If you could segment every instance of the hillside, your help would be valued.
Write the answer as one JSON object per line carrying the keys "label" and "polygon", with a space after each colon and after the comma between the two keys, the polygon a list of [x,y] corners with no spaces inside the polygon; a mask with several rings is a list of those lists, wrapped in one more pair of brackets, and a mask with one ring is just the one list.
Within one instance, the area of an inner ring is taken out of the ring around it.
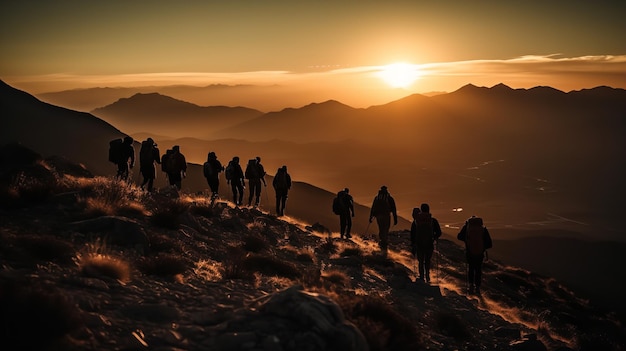
{"label": "hillside", "polygon": [[[486,262],[483,296],[466,296],[464,289],[464,252],[458,244],[440,239],[432,286],[415,280],[406,231],[392,232],[389,257],[380,256],[372,238],[356,236],[351,240],[328,240],[323,228],[222,202],[212,205],[202,197],[165,191],[148,196],[135,188],[103,177],[91,177],[86,169],[51,158],[43,160],[36,154],[23,150],[20,158],[2,159],[0,171],[2,205],[0,209],[3,264],[0,273],[0,320],[6,345],[20,345],[21,349],[62,350],[178,349],[187,350],[453,350],[457,349],[538,350],[624,350],[624,328],[610,312],[599,310],[561,286],[557,281],[494,261]],[[18,182],[10,175],[21,174]]]}

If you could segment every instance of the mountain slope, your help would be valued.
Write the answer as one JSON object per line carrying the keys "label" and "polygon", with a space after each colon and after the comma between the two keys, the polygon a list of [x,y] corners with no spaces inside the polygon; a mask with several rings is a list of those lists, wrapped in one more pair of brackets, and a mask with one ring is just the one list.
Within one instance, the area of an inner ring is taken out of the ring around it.
{"label": "mountain slope", "polygon": [[[501,350],[622,350],[624,345],[623,327],[610,311],[600,310],[561,286],[558,281],[494,261],[486,262],[482,296],[465,295],[465,255],[460,245],[441,239],[434,260],[432,285],[415,279],[414,262],[408,251],[408,231],[391,232],[389,256],[381,256],[371,238],[356,236],[351,240],[328,240],[316,227],[221,202],[211,207],[203,197],[172,198],[165,193],[146,196],[134,187],[101,178],[69,178],[50,172],[37,181],[51,191],[46,197],[26,198],[28,183],[15,190],[22,198],[2,192],[11,202],[0,205],[0,215],[3,265],[0,269],[0,321],[6,334],[3,343],[27,349],[56,350],[182,349],[189,350],[238,350],[247,349],[381,351],[488,349]],[[0,171],[19,172],[50,160],[38,160],[31,165],[4,164]],[[108,207],[96,207],[100,201],[108,201]]]}

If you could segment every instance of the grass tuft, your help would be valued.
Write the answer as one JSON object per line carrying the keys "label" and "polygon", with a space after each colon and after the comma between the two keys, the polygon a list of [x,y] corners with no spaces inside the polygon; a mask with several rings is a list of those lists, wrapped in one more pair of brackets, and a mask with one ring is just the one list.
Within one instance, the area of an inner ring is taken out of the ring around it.
{"label": "grass tuft", "polygon": [[183,274],[194,266],[194,264],[186,258],[182,256],[174,254],[161,254],[153,257],[146,258],[138,264],[138,267],[141,272],[145,274],[159,276],[175,276],[179,274]]}

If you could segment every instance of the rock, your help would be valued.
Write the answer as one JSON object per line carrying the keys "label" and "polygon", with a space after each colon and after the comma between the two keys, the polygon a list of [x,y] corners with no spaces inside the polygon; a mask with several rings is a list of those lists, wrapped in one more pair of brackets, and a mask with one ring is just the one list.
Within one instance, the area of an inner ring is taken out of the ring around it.
{"label": "rock", "polygon": [[495,336],[500,337],[512,339],[520,339],[521,337],[521,331],[517,328],[516,328],[499,327],[495,329],[494,334]]}
{"label": "rock", "polygon": [[124,312],[129,318],[138,319],[159,323],[164,323],[174,321],[180,317],[180,311],[174,307],[161,304],[139,304],[141,305],[128,306]]}

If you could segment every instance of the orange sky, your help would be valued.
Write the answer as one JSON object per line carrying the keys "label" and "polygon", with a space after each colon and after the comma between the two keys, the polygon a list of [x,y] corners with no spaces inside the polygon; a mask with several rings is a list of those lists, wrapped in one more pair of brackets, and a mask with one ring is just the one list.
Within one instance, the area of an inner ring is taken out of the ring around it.
{"label": "orange sky", "polygon": [[[329,97],[359,108],[385,102],[414,93],[455,90],[468,83],[487,87],[502,82],[514,88],[548,85],[566,91],[604,85],[626,88],[626,1],[585,1],[513,2],[493,1],[288,1],[123,1],[91,2],[62,0],[34,5],[30,2],[14,1],[3,3],[0,17],[0,79],[18,88],[34,93],[98,86],[128,86],[174,84],[238,84],[279,85],[311,94],[312,102]],[[412,71],[399,74],[415,76],[401,88],[393,87],[380,76],[380,71],[394,62],[405,62]]]}

